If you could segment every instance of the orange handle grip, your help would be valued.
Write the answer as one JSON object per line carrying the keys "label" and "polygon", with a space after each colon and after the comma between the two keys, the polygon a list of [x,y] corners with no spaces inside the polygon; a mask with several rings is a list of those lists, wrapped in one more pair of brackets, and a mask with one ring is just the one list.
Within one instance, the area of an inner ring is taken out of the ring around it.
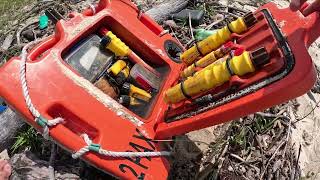
{"label": "orange handle grip", "polygon": [[46,39],[40,43],[35,46],[29,53],[28,58],[29,59],[33,61],[37,60],[38,57],[51,48],[58,42],[57,38],[53,35],[54,36],[51,36]]}

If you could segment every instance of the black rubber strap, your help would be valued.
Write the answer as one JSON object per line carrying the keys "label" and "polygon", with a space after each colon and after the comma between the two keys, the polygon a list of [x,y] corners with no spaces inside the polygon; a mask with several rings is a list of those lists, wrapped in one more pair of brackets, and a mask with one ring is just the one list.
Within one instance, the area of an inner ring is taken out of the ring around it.
{"label": "black rubber strap", "polygon": [[206,55],[202,53],[198,44],[198,42],[195,42],[195,46],[197,49],[197,50],[201,56],[205,56]]}
{"label": "black rubber strap", "polygon": [[184,87],[183,86],[184,82],[183,80],[180,84],[181,91],[184,96],[188,99],[191,99],[191,95],[190,97],[185,91]]}
{"label": "black rubber strap", "polygon": [[194,67],[197,67],[196,61],[197,62],[196,60],[193,64],[194,64]]}
{"label": "black rubber strap", "polygon": [[235,74],[233,70],[231,68],[230,64],[231,58],[228,58],[226,61],[226,66],[228,71],[231,76],[234,76]]}
{"label": "black rubber strap", "polygon": [[231,22],[232,21],[227,20],[227,27],[230,32],[230,33],[234,33],[230,27],[229,26]]}
{"label": "black rubber strap", "polygon": [[228,22],[227,27],[230,32],[230,33],[234,33],[230,27],[229,26],[230,24]]}

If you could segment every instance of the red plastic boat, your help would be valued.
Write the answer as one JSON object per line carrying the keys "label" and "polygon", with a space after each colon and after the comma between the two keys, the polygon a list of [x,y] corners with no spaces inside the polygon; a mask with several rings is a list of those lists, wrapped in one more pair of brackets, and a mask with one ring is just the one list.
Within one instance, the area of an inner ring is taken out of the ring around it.
{"label": "red plastic boat", "polygon": [[[315,69],[312,60],[308,54],[307,49],[320,33],[320,22],[319,13],[315,13],[306,18],[299,12],[293,12],[289,9],[278,9],[275,4],[270,3],[260,8],[255,14],[258,21],[249,31],[241,35],[233,35],[239,45],[250,51],[264,46],[269,53],[271,62],[255,73],[241,77],[235,76],[227,83],[216,89],[212,93],[224,92],[237,84],[237,90],[226,93],[215,101],[204,106],[200,106],[188,113],[183,109],[182,105],[171,106],[164,102],[164,91],[176,83],[180,72],[185,66],[177,57],[177,51],[182,50],[174,38],[168,34],[164,34],[162,28],[147,16],[139,11],[129,0],[101,0],[95,8],[95,15],[91,9],[85,10],[82,14],[76,13],[71,14],[69,20],[61,20],[57,23],[55,34],[38,45],[29,52],[26,68],[26,75],[30,96],[35,106],[43,116],[49,119],[60,117],[66,121],[50,128],[50,135],[53,140],[66,149],[73,153],[86,146],[81,134],[87,134],[95,144],[100,144],[103,149],[112,151],[155,152],[164,150],[159,143],[154,143],[153,139],[164,139],[228,121],[256,112],[287,101],[303,94],[309,90],[314,84],[316,77]],[[139,115],[131,110],[122,106],[115,100],[101,91],[66,61],[67,54],[80,42],[91,35],[97,33],[101,27],[105,27],[112,31],[148,64],[156,69],[160,69],[162,80],[160,88],[143,115]],[[88,152],[81,157],[94,166],[116,177],[123,179],[166,179],[170,170],[169,163],[167,157],[143,157],[117,158],[100,155],[94,152]],[[26,106],[21,87],[19,70],[21,61],[20,57],[14,57],[0,69],[0,95],[10,106],[24,117],[27,122],[41,131],[42,127],[35,123],[34,118]]]}

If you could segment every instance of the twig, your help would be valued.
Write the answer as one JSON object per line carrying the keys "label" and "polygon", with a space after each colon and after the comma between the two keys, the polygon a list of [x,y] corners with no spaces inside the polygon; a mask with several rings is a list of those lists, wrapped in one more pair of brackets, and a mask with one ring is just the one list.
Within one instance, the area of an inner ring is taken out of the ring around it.
{"label": "twig", "polygon": [[294,178],[298,177],[297,176],[297,174],[296,174],[298,170],[298,165],[301,153],[302,147],[300,143],[298,155],[295,167]]}
{"label": "twig", "polygon": [[185,46],[184,47],[188,49],[188,46],[189,48],[191,44],[196,43],[196,41],[192,39],[188,42],[187,42]]}
{"label": "twig", "polygon": [[[286,141],[287,143],[289,140],[289,139],[291,132],[291,127],[293,119],[295,119],[295,115],[294,114],[291,106],[287,106],[289,107],[287,108],[289,113],[290,118],[287,132]],[[287,145],[286,143],[284,150],[284,152],[282,156],[283,157],[285,156],[287,147]]]}
{"label": "twig", "polygon": [[264,164],[265,158],[265,150],[264,152],[263,147],[261,143],[258,139],[258,135],[256,134],[255,133],[255,138],[259,147],[261,153],[261,157],[262,163],[261,162],[262,166],[261,169],[264,169],[265,168]]}
{"label": "twig", "polygon": [[232,13],[219,10],[216,10],[215,12],[223,14],[226,14],[231,16],[235,18],[236,18],[240,17]]}
{"label": "twig", "polygon": [[270,163],[274,158],[278,152],[279,150],[283,145],[286,141],[284,139],[279,145],[275,151],[272,156],[268,161],[266,166],[262,172],[259,179],[262,180],[263,176],[264,176],[265,172],[267,169]]}
{"label": "twig", "polygon": [[221,152],[218,158],[217,157],[217,161],[213,162],[212,161],[216,159],[214,157],[210,164],[201,171],[199,175],[197,175],[196,179],[203,180],[208,178],[208,175],[214,171],[216,171],[215,175],[217,175],[214,177],[210,179],[217,179],[217,177],[221,169],[225,159],[224,157],[229,147],[229,141],[230,137],[228,137],[223,150]]}
{"label": "twig", "polygon": [[51,153],[49,161],[49,179],[51,180],[55,180],[55,175],[54,164],[56,153],[56,146],[54,142],[52,142],[51,147]]}
{"label": "twig", "polygon": [[295,124],[305,119],[306,118],[315,111],[315,109],[319,106],[320,102],[320,101],[318,101],[311,111],[306,115],[301,118],[298,119],[294,122],[292,123]]}
{"label": "twig", "polygon": [[184,47],[177,36],[176,36],[175,32],[171,26],[169,26],[169,27],[173,33],[174,36],[177,41],[180,45],[182,47]]}
{"label": "twig", "polygon": [[193,141],[189,140],[180,140],[172,139],[168,139],[166,140],[150,140],[153,142],[183,142],[196,143],[200,143],[205,145],[211,148],[213,148],[213,147],[212,145],[202,141],[192,140]]}
{"label": "twig", "polygon": [[287,132],[286,138],[282,140],[282,141],[277,148],[270,159],[268,160],[267,164],[262,173],[263,174],[261,174],[259,179],[262,180],[263,177],[271,161],[276,155],[281,147],[285,144],[284,152],[285,153],[281,155],[284,156],[286,152],[287,144],[288,143],[291,132],[292,117],[293,119],[294,117],[294,113],[293,115],[292,107],[290,106],[288,106],[288,110],[289,112],[290,118],[289,118],[290,120]]}
{"label": "twig", "polygon": [[277,114],[277,116],[281,116],[284,112],[286,112],[287,109],[284,109],[280,110]]}
{"label": "twig", "polygon": [[195,40],[193,32],[192,23],[191,18],[191,14],[189,11],[189,23],[190,33],[193,41],[194,40]]}
{"label": "twig", "polygon": [[225,9],[226,7],[225,12],[229,12],[229,6],[228,8],[229,0],[226,0],[226,4]]}
{"label": "twig", "polygon": [[311,100],[312,102],[317,103],[316,99],[313,95],[311,91],[309,91],[308,93],[307,91],[307,95]]}
{"label": "twig", "polygon": [[230,153],[230,156],[244,163],[246,163],[246,161],[242,158],[239,156],[235,154]]}
{"label": "twig", "polygon": [[236,169],[230,159],[228,157],[228,160],[235,174],[235,175],[239,176],[239,175]]}
{"label": "twig", "polygon": [[210,5],[215,4],[219,6],[220,7],[229,7],[227,8],[232,9],[243,13],[247,13],[250,11],[248,11],[234,7],[229,5],[227,6],[220,4],[216,2],[213,2],[209,3],[206,4]]}
{"label": "twig", "polygon": [[25,25],[17,32],[16,37],[17,41],[17,45],[20,45],[21,43],[20,36],[21,38],[21,33],[28,27],[37,23],[38,23],[38,20],[34,21],[33,21]]}
{"label": "twig", "polygon": [[274,118],[283,118],[288,120],[291,119],[286,116],[277,114],[266,113],[260,112],[259,112],[254,113],[256,114],[263,117]]}
{"label": "twig", "polygon": [[215,21],[209,25],[204,29],[209,30],[214,26],[224,21],[225,19],[225,15],[224,18],[223,18],[219,20]]}
{"label": "twig", "polygon": [[224,157],[229,147],[230,142],[229,144],[229,142],[230,136],[228,136],[226,144],[224,148],[219,157],[219,159],[223,159],[221,158]]}

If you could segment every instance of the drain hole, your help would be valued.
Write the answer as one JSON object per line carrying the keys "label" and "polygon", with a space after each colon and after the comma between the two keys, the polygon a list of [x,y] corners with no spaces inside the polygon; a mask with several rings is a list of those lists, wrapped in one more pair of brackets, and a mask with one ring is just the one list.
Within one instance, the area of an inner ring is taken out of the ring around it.
{"label": "drain hole", "polygon": [[177,63],[181,63],[180,54],[181,54],[183,50],[176,42],[170,40],[166,40],[164,44],[165,50],[167,54],[170,58],[171,59],[175,62]]}

